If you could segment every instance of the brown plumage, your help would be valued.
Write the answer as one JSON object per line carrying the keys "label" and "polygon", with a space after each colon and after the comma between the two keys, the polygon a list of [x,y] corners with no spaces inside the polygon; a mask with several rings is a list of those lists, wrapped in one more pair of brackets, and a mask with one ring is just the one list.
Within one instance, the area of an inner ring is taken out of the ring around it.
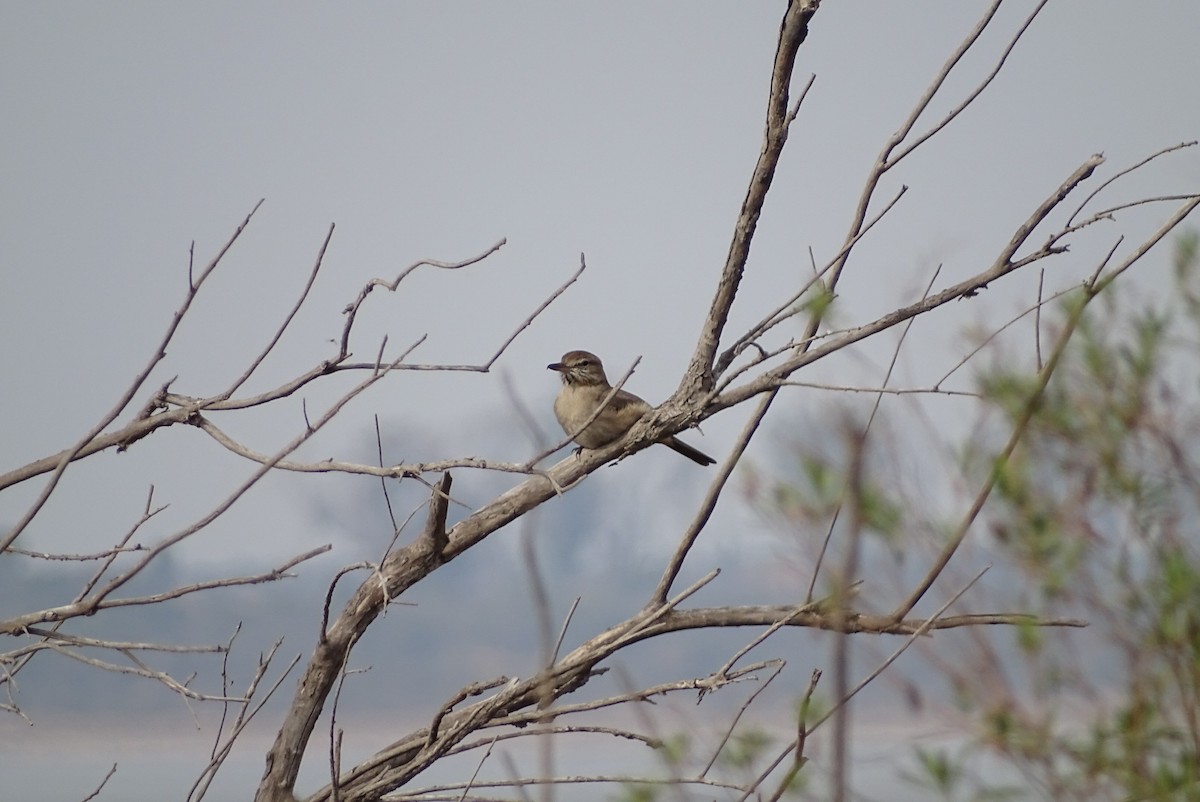
{"label": "brown plumage", "polygon": [[[553,403],[556,417],[566,433],[573,436],[578,445],[588,448],[598,448],[613,442],[623,436],[638,420],[651,410],[651,406],[639,397],[622,389],[618,390],[601,412],[582,432],[578,430],[604,402],[612,390],[599,358],[587,351],[576,350],[565,353],[560,362],[549,364],[547,368],[561,373],[563,387]],[[702,466],[716,463],[714,459],[672,435],[659,441]]]}

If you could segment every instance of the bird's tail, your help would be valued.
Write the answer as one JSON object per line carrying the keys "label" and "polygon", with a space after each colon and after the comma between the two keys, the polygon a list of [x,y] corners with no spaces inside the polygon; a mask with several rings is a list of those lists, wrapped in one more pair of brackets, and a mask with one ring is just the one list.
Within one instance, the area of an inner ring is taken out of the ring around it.
{"label": "bird's tail", "polygon": [[703,466],[715,464],[716,460],[695,448],[685,443],[676,437],[673,436],[668,439],[663,441],[663,443],[678,453]]}

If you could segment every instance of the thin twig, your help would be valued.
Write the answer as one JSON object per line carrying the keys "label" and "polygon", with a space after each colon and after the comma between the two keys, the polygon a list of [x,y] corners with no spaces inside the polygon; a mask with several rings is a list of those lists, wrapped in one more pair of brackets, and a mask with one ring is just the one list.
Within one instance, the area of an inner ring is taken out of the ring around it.
{"label": "thin twig", "polygon": [[491,754],[494,746],[500,736],[494,736],[491,740],[486,751],[481,757],[472,774],[463,788],[462,793],[459,798],[459,802],[463,802],[474,784],[483,765]]}
{"label": "thin twig", "polygon": [[775,791],[769,799],[769,802],[777,802],[790,788],[795,778],[807,763],[807,759],[804,754],[809,730],[806,722],[811,709],[811,700],[822,674],[820,670],[814,669],[810,676],[809,682],[801,699],[797,721],[797,736],[795,742],[794,757],[788,772],[777,786]]}
{"label": "thin twig", "polygon": [[109,780],[117,772],[117,765],[115,762],[96,788],[89,794],[83,798],[82,802],[89,802],[99,796],[102,790]]}
{"label": "thin twig", "polygon": [[549,661],[550,665],[558,660],[559,653],[569,627],[571,621],[580,603],[582,597],[576,596],[565,617],[554,645]]}
{"label": "thin twig", "polygon": [[[37,623],[53,622],[81,616],[91,615],[102,609],[149,605],[220,587],[230,587],[274,581],[290,576],[288,572],[292,567],[330,550],[331,546],[326,544],[292,558],[280,566],[265,573],[226,578],[195,583],[148,595],[108,599],[101,593],[81,601],[19,615],[0,622],[0,634],[11,634],[20,632]],[[129,579],[131,575],[122,574],[122,578]]]}
{"label": "thin twig", "polygon": [[1138,170],[1155,159],[1181,149],[1192,147],[1198,144],[1195,139],[1164,148],[1144,158],[1131,166],[1117,172],[1099,185],[1096,189],[1089,193],[1068,219],[1067,224],[1070,227],[1090,202],[1108,187],[1120,179]]}
{"label": "thin twig", "polygon": [[[909,189],[903,185],[885,206],[860,228],[823,267],[814,271],[814,275],[804,285],[736,340],[716,361],[715,374],[722,376],[727,368],[745,348],[751,346],[764,334],[804,310],[796,306],[798,301],[815,286],[820,285],[822,279],[835,268],[839,261],[891,211]],[[746,367],[724,378],[717,388],[718,393],[750,366]],[[806,340],[811,340],[816,334],[816,328],[811,328],[811,333],[806,335]],[[832,287],[822,287],[831,294]]]}
{"label": "thin twig", "polygon": [[704,499],[677,546],[648,603],[647,609],[663,605],[679,573],[688,554],[709,520],[723,491],[751,440],[761,424],[777,392],[766,395],[744,426],[737,440],[721,464],[719,472],[710,484]]}
{"label": "thin twig", "polygon": [[222,400],[230,398],[253,374],[274,349],[308,297],[323,263],[324,257],[334,232],[334,227],[332,223],[319,249],[312,269],[299,297],[271,338],[242,374],[219,396]]}
{"label": "thin twig", "polygon": [[[777,660],[771,674],[747,697],[734,716],[708,761],[698,775],[702,779],[712,769],[744,714],[760,694],[764,692],[779,675],[785,666],[784,660]],[[719,676],[726,676],[727,669],[724,667],[715,673]]]}
{"label": "thin twig", "polygon": [[194,783],[187,798],[188,802],[199,802],[205,795],[217,773],[231,752],[236,740],[259,712],[260,712],[300,660],[300,655],[296,655],[258,702],[251,708],[248,703],[255,697],[257,691],[282,643],[282,639],[275,642],[270,650],[260,658],[255,674],[248,686],[244,696],[246,703],[241,705],[227,737],[219,747],[215,741],[212,755],[208,764]]}
{"label": "thin twig", "polygon": [[[885,170],[892,167],[930,138],[943,129],[979,97],[999,73],[1019,41],[1049,1],[1041,0],[1015,33],[989,73],[960,104],[949,112],[929,130],[916,138],[898,153],[888,159]],[[915,108],[919,111],[910,119],[912,124],[922,114],[949,74],[982,33],[1001,4],[1002,0],[995,0],[983,19],[946,64],[938,77]],[[905,133],[905,138],[911,127],[911,123]]]}
{"label": "thin twig", "polygon": [[455,270],[479,263],[497,251],[507,243],[503,238],[476,256],[457,262],[446,262],[435,260],[420,260],[408,266],[392,281],[376,278],[368,282],[359,293],[355,300],[346,306],[343,313],[347,316],[340,341],[339,358],[345,358],[349,353],[349,338],[360,307],[370,293],[377,287],[381,287],[391,292],[395,292],[401,282],[415,270],[423,266],[427,266],[445,270]]}

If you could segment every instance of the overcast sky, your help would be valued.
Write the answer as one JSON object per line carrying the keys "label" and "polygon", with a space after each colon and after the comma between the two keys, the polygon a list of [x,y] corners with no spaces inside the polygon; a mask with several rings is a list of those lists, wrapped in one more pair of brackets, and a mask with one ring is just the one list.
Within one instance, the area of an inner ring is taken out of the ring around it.
{"label": "overcast sky", "polygon": [[[640,355],[630,388],[656,402],[674,390],[705,314],[761,140],[767,86],[781,3],[462,4],[458,3],[7,3],[0,7],[0,351],[3,471],[69,446],[102,416],[148,359],[184,293],[191,242],[199,265],[208,262],[259,198],[266,201],[200,298],[147,390],[176,375],[175,391],[208,396],[241,372],[296,298],[331,223],[337,227],[309,307],[249,391],[266,389],[332,355],[344,307],[371,277],[391,278],[416,259],[461,260],[507,238],[501,251],[466,272],[417,271],[395,296],[376,293],[365,308],[353,350],[371,360],[386,333],[393,353],[425,334],[416,362],[480,363],[587,256],[588,272],[519,338],[490,375],[397,375],[356,403],[305,453],[373,462],[372,416],[378,412],[397,461],[472,455],[519,461],[535,451],[503,386],[507,376],[546,432],[556,433],[549,405],[558,381],[544,366],[571,348],[595,350],[618,376]],[[1200,3],[1052,0],[978,103],[882,184],[881,199],[910,187],[901,205],[860,248],[841,288],[836,323],[858,324],[917,297],[939,263],[944,287],[985,267],[1019,222],[1092,152],[1105,152],[1105,177],[1169,145],[1199,136]],[[874,156],[985,6],[957,0],[919,3],[826,1],[797,62],[797,85],[818,76],[792,133],[731,321],[733,332],[760,317],[808,276],[810,247],[820,264],[838,250]],[[62,494],[22,539],[31,549],[103,549],[138,516],[151,483],[167,511],[159,535],[200,515],[251,470],[189,430],[159,433],[123,455],[105,455],[68,471]],[[377,484],[289,477],[266,485],[186,555],[199,564],[236,562],[259,568],[317,543],[338,544],[323,570],[378,552],[377,533],[346,517],[350,499],[383,531]],[[972,325],[1007,320],[1037,297],[1034,274],[990,289],[985,302],[956,304],[919,326],[900,369],[904,382],[932,382],[961,357]],[[672,543],[706,484],[699,470],[658,447],[589,484],[671,497],[653,510],[655,536]],[[981,80],[1033,4],[1011,0],[933,110],[945,112]],[[1161,206],[1131,212],[1104,234],[1073,244],[1072,260],[1045,277],[1050,291],[1076,283],[1122,230],[1143,237],[1167,214]],[[1112,202],[1196,189],[1200,158],[1185,152],[1122,184]],[[300,430],[299,400],[277,416],[228,425],[257,449],[269,453]],[[609,523],[604,538],[580,547],[607,560],[645,547],[640,528]],[[877,378],[892,339],[811,376]],[[686,437],[719,458],[742,420],[732,411]],[[17,519],[40,488],[35,482],[0,495],[0,524]],[[774,440],[813,413],[809,394],[781,407]],[[497,484],[460,473],[455,487],[470,504],[482,504]],[[727,540],[700,544],[719,555],[744,550]]]}
{"label": "overcast sky", "polygon": [[[414,360],[480,362],[587,254],[589,272],[514,343],[492,376],[400,376],[355,408],[315,446],[323,456],[370,459],[369,417],[436,434],[433,456],[480,453],[497,429],[520,429],[498,378],[506,372],[549,432],[555,379],[543,367],[569,348],[593,349],[617,373],[642,356],[632,389],[655,401],[673,391],[705,312],[761,137],[765,91],[780,10],[774,6],[630,4],[617,8],[528,3],[506,8],[437,3],[196,7],[129,3],[77,5],[7,4],[1,34],[3,121],[0,326],[8,346],[0,355],[11,382],[0,451],[15,465],[69,445],[108,408],[149,356],[183,294],[190,242],[204,264],[259,198],[267,201],[194,309],[155,378],[186,394],[209,395],[242,370],[295,298],[331,222],[338,226],[311,303],[252,389],[295,375],[331,353],[344,306],[370,277],[391,277],[417,258],[459,260],[507,237],[507,247],[471,272],[418,272],[396,296],[371,298],[354,349],[371,359],[385,333],[396,350],[428,333]],[[941,262],[941,287],[986,266],[1019,221],[1090,153],[1104,151],[1114,171],[1200,131],[1200,108],[1189,100],[1199,57],[1190,39],[1200,19],[1194,4],[1148,3],[1130,15],[1122,4],[1058,0],[1046,9],[978,104],[883,183],[881,199],[908,185],[906,200],[866,243],[844,281],[835,321],[851,325],[912,300]],[[933,2],[920,11],[893,3],[846,2],[822,7],[796,71],[818,75],[779,172],[730,328],[755,320],[806,277],[810,246],[821,263],[839,248],[863,179],[875,154],[981,11],[981,3]],[[997,287],[987,304],[957,304],[918,327],[900,376],[929,382],[959,359],[964,329],[983,318],[1005,319],[1033,301],[1032,275]],[[126,462],[119,487],[88,475],[69,511],[114,505],[114,521],[126,521],[153,476],[164,501],[182,502],[159,462],[194,444],[197,467],[217,458],[196,433],[172,433]],[[1031,4],[1010,2],[935,110],[950,108],[981,78]],[[1187,154],[1161,163],[1115,198],[1180,190],[1200,176],[1199,160]],[[1081,262],[1049,271],[1047,287],[1070,286],[1116,233],[1074,243]],[[251,444],[266,452],[295,433],[296,419],[262,421]],[[709,423],[706,444],[718,453],[738,426],[734,413]],[[0,515],[22,507],[32,487],[0,499]],[[149,467],[131,482],[130,466],[140,459]],[[859,358],[884,357],[892,340]],[[844,359],[838,376],[863,364]]]}

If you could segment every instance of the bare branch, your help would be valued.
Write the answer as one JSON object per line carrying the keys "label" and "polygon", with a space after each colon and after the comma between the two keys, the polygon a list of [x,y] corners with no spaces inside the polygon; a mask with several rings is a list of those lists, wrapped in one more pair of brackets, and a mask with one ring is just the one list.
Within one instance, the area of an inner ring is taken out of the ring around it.
{"label": "bare branch", "polygon": [[[672,599],[668,607],[643,612],[584,643],[554,665],[525,680],[511,680],[493,696],[456,712],[439,714],[437,732],[432,738],[428,730],[412,733],[344,774],[338,782],[346,799],[364,798],[398,788],[440,757],[469,733],[481,728],[536,723],[544,717],[546,687],[552,688],[555,698],[575,690],[598,672],[597,663],[632,643],[672,632],[721,626],[770,626],[782,620],[789,626],[810,627],[841,632],[867,632],[920,636],[930,630],[993,624],[1032,626],[1084,626],[1084,622],[1067,619],[1043,620],[1027,615],[985,614],[897,622],[888,617],[839,611],[819,610],[797,612],[795,607],[756,606],[682,610],[673,607],[711,579],[713,573]],[[552,708],[555,717],[683,689],[710,691],[745,678],[769,664],[759,663],[741,669],[713,674],[705,678],[675,682],[598,701]],[[329,799],[329,787],[309,796],[310,802]],[[459,693],[449,708],[469,694]]]}
{"label": "bare branch", "polygon": [[581,251],[580,258],[580,266],[573,275],[552,293],[529,315],[525,318],[493,354],[484,364],[484,371],[489,370],[520,333],[530,326],[535,319],[572,285],[578,280],[586,268],[586,261],[585,256]]}
{"label": "bare branch", "polygon": [[324,257],[334,232],[334,225],[331,224],[327,234],[320,247],[313,267],[299,297],[272,337],[243,373],[219,396],[222,400],[230,398],[253,374],[276,346],[306,300],[320,270],[323,263]]}
{"label": "bare branch", "polygon": [[186,698],[199,701],[243,701],[236,697],[227,697],[222,695],[206,694],[191,689],[165,672],[152,669],[142,664],[136,664],[132,666],[122,665],[88,656],[62,645],[53,642],[46,645],[48,648],[64,656],[93,667],[114,673],[134,675],[157,681]]}
{"label": "bare branch", "polygon": [[[671,783],[677,783],[730,790],[740,790],[740,787],[730,783],[712,780],[681,777],[676,779],[657,779],[632,775],[569,775],[548,777],[524,777],[508,780],[497,780],[474,783],[475,788],[517,788],[529,785],[543,785],[562,786],[578,784],[628,784],[667,785]],[[459,797],[453,795],[437,796],[446,792],[464,790],[464,783],[448,783],[415,790],[412,795],[406,795],[406,799],[411,799],[415,802],[431,802],[435,800],[452,800]]]}
{"label": "bare branch", "polygon": [[647,606],[650,609],[664,604],[687,556],[713,512],[724,488],[761,423],[777,392],[766,396],[744,426],[736,442],[720,467],[720,471],[710,484],[704,499],[680,541],[655,589]]}
{"label": "bare branch", "polygon": [[[511,732],[500,733],[463,744],[448,751],[447,756],[453,756],[484,747],[490,747],[499,742],[521,738],[538,737],[544,734],[604,734],[623,739],[637,741],[653,748],[661,748],[661,741],[633,732],[610,727],[587,725],[548,725],[542,730],[533,730],[527,727]],[[556,709],[556,715],[562,714],[561,709]]]}
{"label": "bare branch", "polygon": [[421,260],[412,264],[406,268],[391,282],[377,278],[368,282],[359,293],[356,299],[343,310],[346,318],[340,342],[338,362],[349,355],[349,339],[359,308],[374,288],[381,287],[391,292],[395,292],[399,285],[407,276],[420,267],[427,266],[447,270],[455,270],[479,263],[497,251],[507,243],[503,238],[480,254],[459,262],[445,262],[433,260]]}
{"label": "bare branch", "polygon": [[736,222],[733,237],[717,288],[691,361],[674,397],[688,398],[711,389],[714,381],[713,372],[714,357],[747,263],[751,242],[786,141],[792,117],[788,109],[790,84],[797,54],[808,33],[808,24],[819,6],[818,0],[791,0],[781,24],[770,84],[764,141]]}
{"label": "bare branch", "polygon": [[190,584],[153,594],[112,599],[107,598],[110,592],[129,579],[143,568],[150,558],[162,551],[159,544],[151,549],[146,560],[115,579],[98,594],[67,604],[18,615],[0,622],[0,635],[30,631],[34,624],[49,622],[60,622],[72,618],[95,614],[98,610],[122,607],[151,605],[199,592],[221,587],[229,587],[274,581],[287,577],[292,567],[330,550],[330,545],[324,545],[292,558],[280,566],[270,571],[258,574],[223,578]]}
{"label": "bare branch", "polygon": [[[703,777],[712,769],[744,714],[760,694],[764,692],[782,671],[785,665],[784,661],[778,660],[773,672],[751,693],[732,719],[723,736],[713,753],[698,776]],[[728,669],[740,658],[735,656],[715,674],[719,676],[725,676]],[[778,630],[772,628],[768,634]],[[762,641],[756,639],[756,643]],[[701,690],[702,695],[705,690]]]}
{"label": "bare branch", "polygon": [[[999,335],[1032,312],[1040,318],[1040,311],[1044,305],[1054,301],[1078,290],[1079,286],[1073,286],[1055,293],[1048,298],[1039,300],[1033,305],[1018,314],[992,332],[968,352],[948,371],[935,382],[934,387],[939,388]],[[1040,336],[1037,348],[1037,370],[1041,369],[1043,365],[1040,354]],[[1035,321],[1035,325],[1040,332],[1040,326]]]}
{"label": "bare branch", "polygon": [[[991,71],[977,87],[957,106],[929,130],[908,144],[898,153],[887,158],[884,170],[891,168],[925,142],[947,126],[963,111],[978,98],[999,73],[1017,44],[1049,1],[1041,0],[1012,37]],[[978,40],[1003,1],[995,0],[975,29],[963,42],[947,63],[916,106],[897,143],[906,138],[918,118],[925,110],[950,73],[966,53]]]}
{"label": "bare branch", "polygon": [[262,709],[299,661],[300,655],[294,657],[263,696],[252,708],[249,703],[254,697],[283,641],[279,640],[275,642],[269,652],[260,657],[257,669],[243,696],[245,703],[240,705],[237,715],[225,740],[221,741],[222,732],[218,732],[209,762],[193,785],[187,797],[188,802],[199,802],[205,795],[213,779],[232,751],[234,743],[253,719]]}
{"label": "bare branch", "polygon": [[[815,271],[814,276],[796,292],[741,336],[732,346],[722,353],[715,366],[715,372],[719,377],[745,349],[754,344],[761,336],[785,321],[804,311],[802,307],[797,307],[797,302],[826,276],[850,250],[880,221],[892,210],[907,191],[908,187],[902,186],[891,200],[870,220],[819,270]],[[723,379],[718,388],[719,392],[750,366]],[[814,327],[807,336],[805,343],[817,335]],[[827,290],[832,294],[832,285]]]}
{"label": "bare branch", "polygon": [[[173,653],[227,653],[227,648],[224,644],[190,645],[178,645],[148,642],[119,641],[93,638],[30,626],[25,631],[29,634],[69,646],[99,648],[124,651],[149,651]],[[38,644],[35,648],[45,648],[46,644]]]}
{"label": "bare branch", "polygon": [[968,296],[1001,277],[1021,267],[1063,251],[1061,246],[1047,244],[1032,254],[1017,261],[1011,261],[1038,224],[1077,186],[1088,177],[1104,159],[1095,154],[1086,161],[1070,176],[1023,222],[989,268],[940,292],[930,295],[918,302],[894,311],[868,324],[852,329],[825,343],[796,355],[742,386],[728,390],[707,404],[708,414],[735,405],[784,381],[796,370],[842,348],[958,298]]}
{"label": "bare branch", "polygon": [[105,776],[94,791],[93,791],[87,796],[83,798],[82,802],[89,802],[99,796],[99,795],[110,778],[116,774],[118,764],[114,763]]}
{"label": "bare branch", "polygon": [[1103,182],[1087,196],[1070,216],[1067,221],[1067,227],[1073,226],[1075,220],[1090,203],[1094,199],[1112,184],[1124,177],[1135,172],[1157,158],[1183,149],[1192,147],[1198,144],[1197,140],[1192,140],[1164,148],[1148,156],[1131,166],[1117,172]]}

